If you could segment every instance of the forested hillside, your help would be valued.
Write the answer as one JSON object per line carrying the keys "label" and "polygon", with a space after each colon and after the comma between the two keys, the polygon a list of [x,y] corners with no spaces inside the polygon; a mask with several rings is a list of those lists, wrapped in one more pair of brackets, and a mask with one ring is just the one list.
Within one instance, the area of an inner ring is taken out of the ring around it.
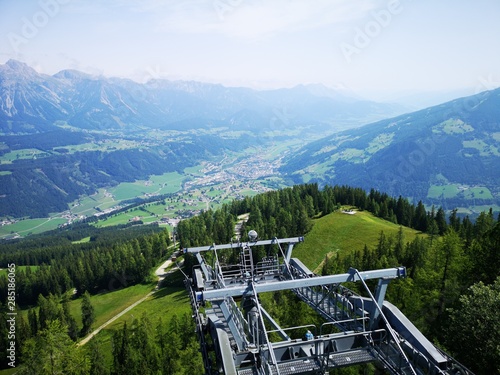
{"label": "forested hillside", "polygon": [[495,89],[396,117],[387,119],[355,129],[346,130],[310,143],[286,158],[281,170],[296,183],[316,181],[320,184],[347,184],[367,189],[374,188],[396,196],[402,195],[416,201],[421,200],[427,205],[437,204],[447,210],[457,207],[467,208],[477,206],[495,207],[496,211],[500,205],[499,179],[500,153],[498,147],[500,109],[500,89]]}
{"label": "forested hillside", "polygon": [[[77,296],[87,291],[93,293],[115,287],[114,283],[124,283],[131,285],[144,281],[149,278],[151,269],[159,259],[165,256],[170,239],[168,232],[156,226],[147,226],[128,228],[116,227],[98,231],[87,225],[81,225],[77,231],[30,239],[16,243],[3,244],[0,253],[0,268],[7,268],[8,263],[18,266],[36,266],[34,271],[29,267],[17,270],[16,277],[17,303],[22,306],[35,305],[39,295],[48,296],[49,294],[60,295],[75,287]],[[5,303],[7,296],[7,281],[5,277],[0,277],[0,302]],[[78,243],[79,239],[91,236],[88,242]]]}
{"label": "forested hillside", "polygon": [[[421,331],[478,374],[499,373],[500,361],[497,344],[500,340],[500,320],[496,312],[500,307],[500,282],[498,271],[500,267],[500,221],[490,212],[482,213],[475,222],[458,218],[455,211],[447,218],[441,208],[427,212],[420,202],[416,207],[402,197],[394,198],[374,190],[367,193],[362,189],[345,186],[324,187],[321,191],[316,184],[306,184],[235,201],[216,211],[207,211],[191,219],[180,222],[177,232],[181,247],[230,242],[234,235],[234,227],[238,215],[249,214],[248,221],[243,225],[242,234],[254,228],[261,238],[304,236],[307,244],[310,235],[319,236],[323,235],[309,230],[321,221],[330,220],[341,205],[356,207],[399,225],[404,225],[426,233],[407,242],[401,231],[394,235],[379,234],[378,240],[359,248],[342,249],[334,255],[323,254],[322,273],[344,272],[351,266],[362,270],[403,265],[407,267],[409,278],[391,283],[387,298],[399,306]],[[51,240],[35,239],[30,243],[22,241],[2,248],[0,267],[14,261],[18,265],[39,264],[37,271],[19,270],[19,288],[31,299],[23,301],[19,292],[19,303],[27,304],[40,303],[75,287],[78,293],[98,291],[119,275],[126,275],[129,284],[146,279],[155,261],[163,256],[168,240],[168,233],[144,226],[145,232],[120,240],[125,231],[115,231],[115,239],[108,233],[100,241],[98,235],[88,244],[70,244],[71,237],[65,231],[66,239],[58,235]],[[142,317],[132,328],[125,326],[114,337],[113,363],[102,363],[95,352],[76,352],[95,366],[100,365],[105,373],[119,374],[123,366],[143,374],[188,374],[186,358],[179,354],[179,348],[189,348],[188,353],[196,353],[196,344],[181,336],[179,326],[158,329],[176,333],[182,342],[172,341],[171,345],[162,341],[160,337],[130,342],[129,336],[149,337],[155,324]],[[64,313],[52,314],[49,320],[32,309],[30,322],[20,316],[19,351],[23,351],[23,342],[30,345],[53,334],[71,338],[68,322],[63,319]],[[283,320],[294,315],[286,310],[293,309],[296,303],[292,300],[281,305]],[[70,370],[62,361],[59,365],[69,374],[96,373],[84,368]],[[258,258],[278,249],[255,249],[254,257]],[[172,363],[160,365],[165,358],[171,358],[180,368],[173,370]],[[0,275],[1,291],[6,290],[6,277]],[[187,256],[185,266],[188,271],[195,260]],[[361,368],[370,374],[373,369]],[[318,246],[312,251],[323,252]],[[80,235],[87,234],[84,226]],[[7,296],[2,295],[3,307]],[[167,356],[169,350],[177,354]]]}
{"label": "forested hillside", "polygon": [[[148,149],[137,148],[96,151],[85,150],[69,153],[60,148],[53,149],[57,143],[44,140],[44,157],[22,158],[7,164],[0,164],[0,211],[3,217],[47,217],[50,213],[68,211],[68,204],[83,195],[92,195],[98,188],[114,186],[122,182],[133,182],[137,180],[146,179],[151,175],[160,175],[167,172],[182,171],[187,167],[195,165],[201,161],[235,148],[234,142],[210,136],[185,136],[185,142],[173,142],[165,140]],[[14,150],[28,147],[30,136],[19,136],[12,140],[6,140],[6,144]],[[102,138],[111,142],[111,138],[87,136],[90,143]],[[133,141],[140,142],[140,138],[134,137]],[[56,137],[66,135],[55,132]],[[247,144],[243,141],[239,146]],[[42,149],[39,144],[37,148]]]}

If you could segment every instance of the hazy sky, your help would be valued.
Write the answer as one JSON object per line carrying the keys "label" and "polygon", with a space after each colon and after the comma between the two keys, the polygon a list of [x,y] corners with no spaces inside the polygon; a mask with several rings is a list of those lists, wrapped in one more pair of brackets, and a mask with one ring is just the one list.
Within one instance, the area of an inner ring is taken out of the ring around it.
{"label": "hazy sky", "polygon": [[259,88],[289,87],[301,83],[321,83],[334,88],[345,88],[362,95],[372,96],[377,92],[452,90],[466,87],[478,91],[500,86],[500,1],[496,0],[188,0],[0,0],[0,64],[12,58],[26,62],[41,72],[51,74],[69,68],[107,76],[127,77],[139,81],[157,78],[193,80]]}

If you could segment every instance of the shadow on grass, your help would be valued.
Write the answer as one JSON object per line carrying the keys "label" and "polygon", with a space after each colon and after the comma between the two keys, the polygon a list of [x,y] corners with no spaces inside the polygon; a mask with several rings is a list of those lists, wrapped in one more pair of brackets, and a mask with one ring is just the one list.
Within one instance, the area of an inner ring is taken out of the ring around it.
{"label": "shadow on grass", "polygon": [[[181,271],[177,269],[166,277],[160,285],[159,290],[154,293],[153,296],[154,299],[161,298],[171,294],[186,291],[184,283],[184,276]],[[187,293],[182,293],[177,296],[173,297],[174,300],[179,300],[187,298]]]}
{"label": "shadow on grass", "polygon": [[[175,293],[182,292],[186,292],[184,287],[164,287],[155,292],[152,296],[153,299],[163,298],[164,297]],[[187,298],[187,292],[184,296],[183,293],[179,294],[179,299],[177,296],[173,297],[174,300]]]}
{"label": "shadow on grass", "polygon": [[[128,285],[127,284],[119,286],[119,287],[108,289],[102,289],[100,290],[96,293],[92,293],[92,296],[101,296],[126,289],[132,287],[139,285],[142,285],[149,286],[152,291],[157,283],[146,282],[142,282],[140,283],[132,283]],[[81,298],[81,295],[74,295],[73,294],[72,299],[76,299]]]}

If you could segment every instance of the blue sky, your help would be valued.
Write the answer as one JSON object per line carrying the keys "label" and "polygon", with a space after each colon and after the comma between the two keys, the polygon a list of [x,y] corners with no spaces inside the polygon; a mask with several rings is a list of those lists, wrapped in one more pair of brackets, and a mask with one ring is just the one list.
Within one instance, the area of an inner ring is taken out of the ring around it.
{"label": "blue sky", "polygon": [[156,78],[194,80],[257,88],[291,87],[297,84],[320,83],[333,88],[345,89],[374,99],[395,93],[419,91],[447,91],[465,88],[477,92],[500,86],[500,51],[498,39],[500,35],[500,1],[492,0],[188,0],[106,0],[0,0],[0,64],[12,58],[26,62],[42,73],[52,74],[67,68],[108,76],[125,77],[140,81]]}

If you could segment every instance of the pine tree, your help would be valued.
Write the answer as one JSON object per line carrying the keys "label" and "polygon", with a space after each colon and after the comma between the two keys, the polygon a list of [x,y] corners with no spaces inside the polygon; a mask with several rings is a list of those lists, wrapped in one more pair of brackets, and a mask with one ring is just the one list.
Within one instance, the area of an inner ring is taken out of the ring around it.
{"label": "pine tree", "polygon": [[34,336],[38,333],[39,329],[39,321],[38,316],[35,310],[36,309],[30,309],[28,312],[28,322],[30,327],[31,335]]}
{"label": "pine tree", "polygon": [[115,331],[112,340],[113,362],[113,369],[112,373],[115,375],[120,375],[128,373],[127,371],[131,369],[132,365],[132,350],[130,342],[129,333],[127,327],[127,323],[125,322],[121,331]]}
{"label": "pine tree", "polygon": [[98,338],[94,337],[89,343],[90,370],[89,375],[108,375],[109,371],[105,365],[105,358],[103,354],[101,341]]}
{"label": "pine tree", "polygon": [[93,324],[95,320],[95,316],[94,309],[91,303],[90,298],[90,294],[86,291],[83,296],[81,304],[82,321],[83,325],[81,332],[81,335],[84,336],[89,333]]}
{"label": "pine tree", "polygon": [[47,325],[37,336],[26,341],[23,346],[21,353],[24,366],[17,372],[22,375],[33,374],[53,374],[84,375],[89,373],[89,362],[83,351],[76,347],[75,343],[71,340],[67,334],[67,327],[57,319],[52,321],[47,321]]}
{"label": "pine tree", "polygon": [[69,298],[67,294],[63,297],[62,306],[65,324],[68,326],[68,334],[73,341],[76,341],[78,337],[78,329],[77,324],[75,319],[71,314],[69,308]]}

